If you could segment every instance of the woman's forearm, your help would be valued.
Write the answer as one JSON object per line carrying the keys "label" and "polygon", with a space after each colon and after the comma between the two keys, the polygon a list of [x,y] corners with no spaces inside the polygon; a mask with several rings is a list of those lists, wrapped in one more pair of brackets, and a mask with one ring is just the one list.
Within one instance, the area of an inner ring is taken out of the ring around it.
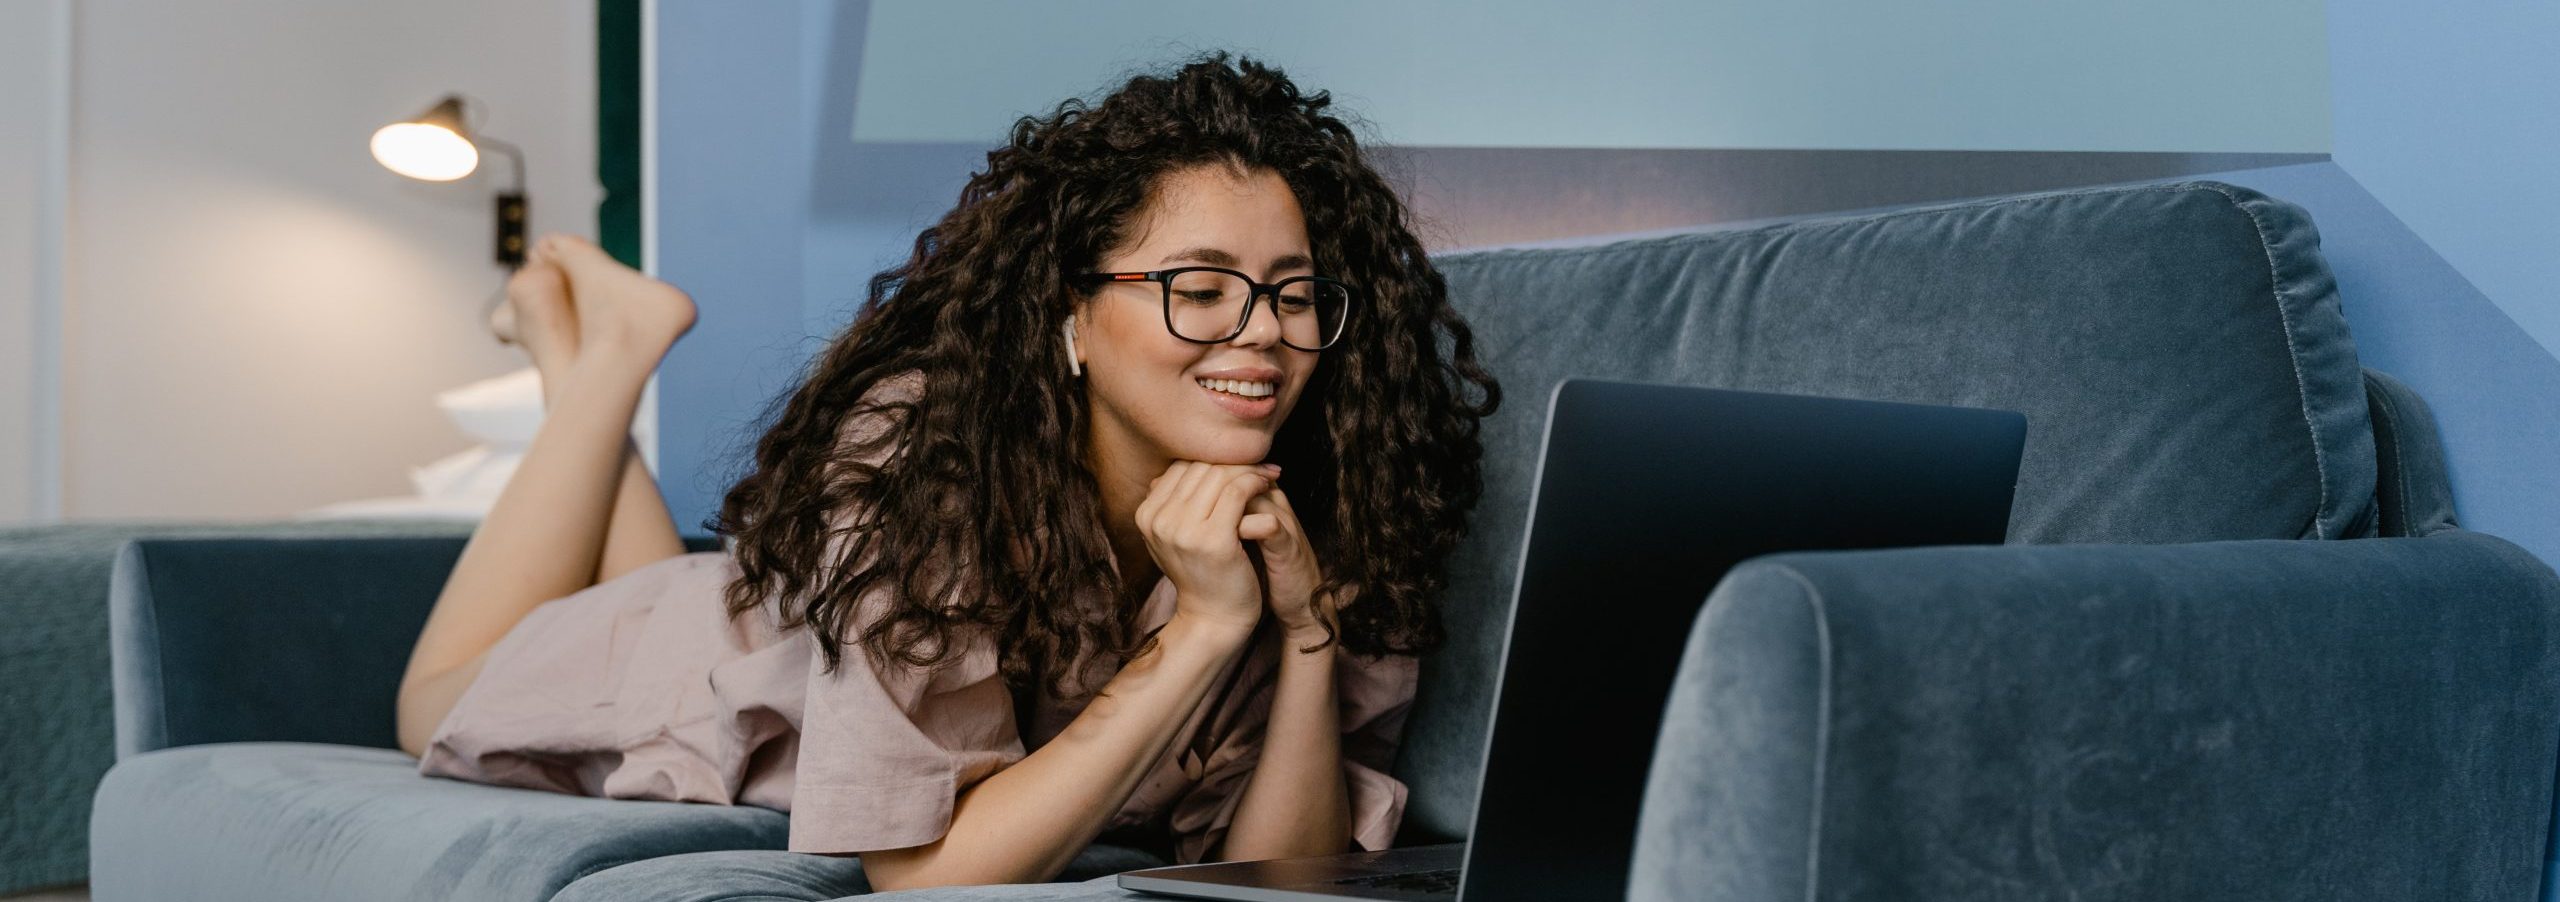
{"label": "woman's forearm", "polygon": [[1337,644],[1310,653],[1297,650],[1322,640],[1287,637],[1261,757],[1247,783],[1216,859],[1234,861],[1326,855],[1347,850],[1351,815],[1340,750],[1340,729],[1334,673]]}
{"label": "woman's forearm", "polygon": [[1216,675],[1236,660],[1250,635],[1229,625],[1201,622],[1177,613],[1158,635],[1156,647],[1128,662],[1061,735],[958,796],[950,829],[936,842],[910,848],[861,853],[865,870],[876,892],[931,886],[1034,882],[1049,879],[1066,867],[1122,807],[1147,769],[1163,756],[1180,727],[1205,698]]}

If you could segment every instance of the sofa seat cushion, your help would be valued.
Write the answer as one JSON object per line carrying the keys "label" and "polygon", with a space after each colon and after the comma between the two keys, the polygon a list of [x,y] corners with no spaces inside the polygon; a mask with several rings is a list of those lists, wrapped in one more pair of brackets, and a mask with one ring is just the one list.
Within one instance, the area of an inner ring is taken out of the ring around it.
{"label": "sofa seat cushion", "polygon": [[804,854],[775,850],[735,850],[681,854],[628,863],[591,874],[566,886],[552,902],[811,902],[868,894],[870,889],[859,858]]}
{"label": "sofa seat cushion", "polygon": [[[641,861],[608,869],[576,881],[555,897],[554,902],[809,902],[866,896],[871,891],[858,859],[759,850],[692,853]],[[1004,887],[950,887],[879,895],[886,898],[926,900],[1108,898],[1125,898],[1113,880],[1118,872],[1168,864],[1162,858],[1144,851],[1097,843],[1082,851],[1052,883]]]}
{"label": "sofa seat cushion", "polygon": [[163,749],[126,758],[109,771],[96,796],[91,827],[92,897],[102,902],[177,899],[355,902],[359,900],[546,900],[580,877],[629,862],[688,852],[783,848],[789,827],[786,815],[764,808],[598,799],[419,776],[414,758],[394,750],[302,743],[227,743]]}
{"label": "sofa seat cushion", "polygon": [[1064,883],[945,887],[884,893],[860,897],[859,902],[1106,902],[1136,902],[1162,898],[1119,888],[1116,876],[1099,876],[1080,882]]}

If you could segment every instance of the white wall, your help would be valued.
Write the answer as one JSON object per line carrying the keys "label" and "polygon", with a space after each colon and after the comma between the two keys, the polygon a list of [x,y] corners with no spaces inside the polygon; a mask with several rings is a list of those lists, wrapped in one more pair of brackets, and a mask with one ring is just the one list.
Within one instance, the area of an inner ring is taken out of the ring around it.
{"label": "white wall", "polygon": [[63,211],[59,191],[67,108],[66,32],[71,0],[29,0],[0,4],[0,121],[12,124],[0,132],[0,525],[50,518],[54,501],[43,492],[50,482],[39,475],[51,472],[52,418],[45,400],[58,394],[49,388],[52,322],[58,308]]}
{"label": "white wall", "polygon": [[217,4],[89,0],[78,4],[73,49],[61,489],[69,518],[271,518],[335,501],[408,493],[406,470],[468,445],[430,404],[434,391],[520,367],[521,356],[490,339],[477,315],[503,276],[490,259],[491,200],[504,168],[493,163],[466,181],[438,186],[397,177],[369,159],[365,142],[378,125],[414,114],[449,90],[486,102],[485,130],[526,149],[534,229],[594,234],[594,7],[574,0],[345,3],[326,0],[230,0]]}

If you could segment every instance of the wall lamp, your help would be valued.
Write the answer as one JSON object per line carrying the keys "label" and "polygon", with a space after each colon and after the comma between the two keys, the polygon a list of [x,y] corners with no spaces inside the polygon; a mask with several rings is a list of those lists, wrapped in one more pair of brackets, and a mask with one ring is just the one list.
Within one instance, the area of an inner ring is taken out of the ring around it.
{"label": "wall lamp", "polygon": [[527,209],[523,155],[517,146],[474,132],[465,119],[465,100],[459,95],[447,95],[421,115],[381,127],[371,136],[370,149],[375,159],[394,173],[426,181],[448,182],[464,178],[478,167],[482,147],[507,156],[511,164],[512,178],[509,188],[496,195],[495,261],[512,271],[525,262]]}

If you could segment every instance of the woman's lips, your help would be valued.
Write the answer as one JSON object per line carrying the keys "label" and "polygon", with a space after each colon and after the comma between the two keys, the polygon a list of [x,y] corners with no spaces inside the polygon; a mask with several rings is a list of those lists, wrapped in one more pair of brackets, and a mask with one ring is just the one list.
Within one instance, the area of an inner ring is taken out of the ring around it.
{"label": "woman's lips", "polygon": [[1257,420],[1268,418],[1277,408],[1277,393],[1259,398],[1250,398],[1201,386],[1194,382],[1195,386],[1204,393],[1210,396],[1210,400],[1224,410],[1240,419]]}

